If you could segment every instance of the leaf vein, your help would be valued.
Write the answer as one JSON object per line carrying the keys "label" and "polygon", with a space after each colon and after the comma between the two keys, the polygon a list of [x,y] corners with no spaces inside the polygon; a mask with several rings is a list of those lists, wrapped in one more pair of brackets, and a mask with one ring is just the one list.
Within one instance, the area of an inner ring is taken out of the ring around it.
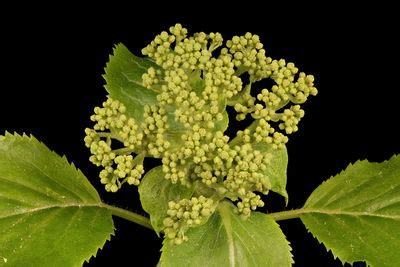
{"label": "leaf vein", "polygon": [[72,204],[58,205],[51,205],[39,207],[31,209],[22,209],[19,211],[18,212],[10,213],[5,216],[0,216],[0,219],[2,219],[15,216],[29,214],[42,211],[42,210],[58,208],[69,208],[73,207],[78,208],[86,208],[91,207],[106,208],[99,204],[95,204],[75,203],[70,203]]}

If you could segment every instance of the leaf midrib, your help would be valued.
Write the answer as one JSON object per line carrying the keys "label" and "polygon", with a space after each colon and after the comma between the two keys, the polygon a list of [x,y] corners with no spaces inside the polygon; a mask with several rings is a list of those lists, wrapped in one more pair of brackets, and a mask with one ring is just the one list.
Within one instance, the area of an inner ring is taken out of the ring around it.
{"label": "leaf midrib", "polygon": [[54,205],[50,205],[38,207],[30,209],[23,209],[17,212],[11,213],[4,216],[0,216],[0,219],[3,219],[15,216],[29,214],[49,209],[58,208],[69,208],[73,207],[84,208],[90,207],[107,208],[101,204],[103,203],[72,203],[70,204]]}
{"label": "leaf midrib", "polygon": [[400,215],[382,214],[370,212],[353,211],[349,211],[330,209],[325,209],[309,208],[305,207],[300,209],[284,211],[272,213],[268,214],[273,220],[278,221],[290,219],[299,218],[303,215],[311,215],[317,213],[317,214],[334,215],[339,215],[337,216],[343,215],[359,217],[374,217],[387,219],[391,219],[400,221]]}
{"label": "leaf midrib", "polygon": [[235,261],[236,263],[235,257],[234,240],[233,242],[232,227],[231,220],[229,212],[229,206],[225,203],[221,203],[219,209],[220,216],[222,221],[223,226],[224,225],[227,236],[228,247],[229,253],[229,265],[233,267],[235,266]]}
{"label": "leaf midrib", "polygon": [[309,214],[316,213],[331,215],[340,215],[359,216],[365,216],[378,217],[390,219],[400,220],[400,214],[399,216],[386,214],[382,214],[367,212],[353,211],[335,210],[323,209],[319,209],[303,208],[305,209],[293,210],[293,213],[297,213],[300,217],[300,215],[305,215]]}
{"label": "leaf midrib", "polygon": [[132,79],[125,73],[123,72],[120,73],[128,80],[126,81],[133,83],[146,89],[148,89],[143,86],[143,83],[140,82]]}

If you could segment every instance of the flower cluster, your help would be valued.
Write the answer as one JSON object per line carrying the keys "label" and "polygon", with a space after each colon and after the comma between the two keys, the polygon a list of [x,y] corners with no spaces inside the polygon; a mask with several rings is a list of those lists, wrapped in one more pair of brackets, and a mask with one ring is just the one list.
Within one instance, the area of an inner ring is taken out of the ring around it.
{"label": "flower cluster", "polygon": [[[139,150],[142,144],[143,137],[143,133],[138,131],[138,127],[133,118],[128,118],[125,114],[126,109],[124,105],[118,101],[110,98],[103,103],[103,108],[97,107],[94,110],[95,114],[91,116],[91,120],[95,122],[93,129],[85,128],[86,137],[84,138],[85,144],[93,155],[89,158],[92,163],[103,168],[100,174],[101,183],[104,184],[107,191],[115,192],[126,182],[129,184],[138,185],[144,172],[143,166],[144,154],[138,154],[135,158],[130,154],[134,151]],[[124,148],[116,149],[112,149],[112,139],[117,140],[124,145]]]}
{"label": "flower cluster", "polygon": [[197,226],[205,222],[208,218],[215,210],[216,206],[214,202],[211,198],[207,198],[203,196],[193,197],[190,199],[183,199],[177,202],[171,200],[168,204],[169,210],[168,208],[167,216],[163,221],[165,228],[164,230],[166,237],[174,241],[175,244],[180,244],[188,238],[185,235],[185,231],[190,227]]}
{"label": "flower cluster", "polygon": [[[116,192],[125,181],[137,186],[144,171],[142,164],[144,157],[161,158],[164,177],[172,183],[190,187],[200,183],[214,193],[204,196],[195,190],[192,198],[169,202],[167,216],[164,221],[164,234],[178,244],[186,239],[184,233],[189,228],[203,223],[215,210],[220,200],[227,199],[236,203],[238,213],[245,217],[250,216],[252,210],[265,205],[259,194],[268,194],[272,186],[266,170],[270,167],[273,154],[258,150],[260,146],[282,149],[288,141],[288,135],[298,131],[298,125],[305,112],[300,106],[309,96],[318,94],[314,84],[314,77],[299,71],[297,67],[292,63],[267,57],[259,36],[248,33],[242,36],[235,36],[224,44],[221,34],[200,32],[188,37],[188,31],[178,23],[155,37],[149,45],[142,49],[142,53],[156,63],[143,72],[142,79],[145,90],[157,91],[156,103],[150,106],[144,105],[143,119],[140,123],[127,116],[126,107],[119,102],[109,98],[101,108],[95,108],[95,114],[90,118],[96,123],[92,129],[86,129],[85,142],[93,154],[90,159],[95,164],[104,168],[99,174],[108,191]],[[224,132],[228,125],[227,105],[235,108],[237,120],[243,120],[250,116],[253,120],[252,124],[246,129],[237,132],[237,136],[231,140]],[[272,79],[275,84],[270,88],[257,88],[257,82],[263,79]],[[122,148],[112,149],[111,138],[123,144]],[[241,78],[246,72],[249,77],[248,82]],[[219,196],[213,199],[213,194]]]}

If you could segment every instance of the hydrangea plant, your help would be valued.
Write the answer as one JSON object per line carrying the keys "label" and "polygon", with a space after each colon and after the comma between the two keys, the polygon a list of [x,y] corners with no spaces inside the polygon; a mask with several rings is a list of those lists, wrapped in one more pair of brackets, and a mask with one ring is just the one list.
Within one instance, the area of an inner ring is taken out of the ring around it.
{"label": "hydrangea plant", "polygon": [[[271,191],[280,194],[287,202],[286,177],[288,136],[298,131],[299,122],[305,116],[301,105],[317,93],[313,76],[300,71],[293,63],[269,58],[258,35],[247,33],[224,42],[220,33],[195,33],[191,35],[179,23],[158,34],[142,51],[143,57],[134,56],[123,44],[117,44],[105,70],[107,97],[101,107],[94,108],[92,128],[86,128],[84,141],[91,153],[89,160],[101,169],[99,177],[107,192],[116,193],[123,186],[138,186],[142,206],[149,216],[144,216],[103,203],[95,190],[80,171],[31,136],[6,133],[0,140],[0,236],[0,265],[20,266],[28,263],[39,266],[76,266],[91,258],[114,231],[111,215],[118,216],[152,229],[164,239],[159,266],[292,266],[293,261],[289,244],[276,221],[299,217],[311,233],[344,262],[365,261],[372,266],[395,266],[400,263],[398,251],[400,236],[400,159],[396,156],[382,163],[357,162],[338,175],[329,179],[314,191],[301,209],[267,214],[256,210],[268,204],[262,198]],[[235,120],[251,122],[245,129],[238,130],[232,139],[226,133],[229,121],[228,108],[234,111]],[[161,159],[161,165],[148,170],[143,167],[147,157]],[[273,81],[271,88],[254,88],[256,83],[266,79]],[[55,236],[50,233],[57,230],[64,234]]]}

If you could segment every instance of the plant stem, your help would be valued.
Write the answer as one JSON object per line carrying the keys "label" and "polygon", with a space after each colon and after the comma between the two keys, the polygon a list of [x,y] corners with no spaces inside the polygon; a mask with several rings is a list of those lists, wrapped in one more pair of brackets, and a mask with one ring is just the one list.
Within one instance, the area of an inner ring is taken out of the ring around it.
{"label": "plant stem", "polygon": [[298,209],[296,210],[292,210],[277,212],[268,214],[270,217],[276,221],[291,219],[298,218],[303,214],[308,212],[304,209]]}
{"label": "plant stem", "polygon": [[[103,207],[111,211],[113,216],[116,216],[122,218],[140,225],[152,230],[153,230],[153,228],[151,224],[149,219],[146,217],[131,211],[127,210],[103,203],[102,206]],[[298,218],[303,214],[311,212],[305,209],[296,209],[298,210],[293,210],[277,212],[268,214],[273,220],[278,221],[290,219]]]}
{"label": "plant stem", "polygon": [[151,224],[149,219],[146,217],[138,214],[131,211],[127,210],[103,203],[102,206],[112,212],[112,215],[125,219],[145,227],[149,229],[153,230],[153,228]]}
{"label": "plant stem", "polygon": [[116,149],[111,152],[113,152],[118,155],[130,154],[131,153],[135,152],[134,149],[126,148],[118,148],[120,149]]}

